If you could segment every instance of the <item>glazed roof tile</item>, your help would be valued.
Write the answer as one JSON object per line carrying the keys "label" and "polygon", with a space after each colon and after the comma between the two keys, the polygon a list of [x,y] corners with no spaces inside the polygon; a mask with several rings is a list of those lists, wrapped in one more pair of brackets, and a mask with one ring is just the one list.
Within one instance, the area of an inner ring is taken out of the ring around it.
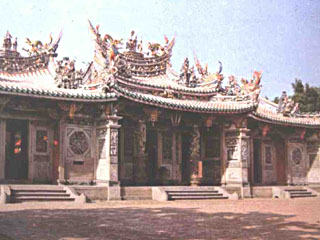
{"label": "glazed roof tile", "polygon": [[127,89],[123,88],[118,85],[115,85],[114,88],[117,93],[125,98],[132,100],[136,102],[142,103],[155,106],[171,109],[182,111],[200,112],[205,113],[216,113],[229,114],[249,112],[253,110],[257,106],[251,101],[242,101],[238,102],[234,101],[224,101],[221,98],[220,101],[209,101],[193,100],[181,99],[167,98],[139,92],[131,91]]}
{"label": "glazed roof tile", "polygon": [[184,92],[182,93],[199,94],[197,93],[204,94],[213,95],[217,93],[216,87],[215,89],[212,85],[212,87],[188,87],[178,83],[179,77],[177,74],[170,69],[168,69],[166,74],[162,74],[155,76],[147,77],[149,76],[134,76],[130,78],[126,78],[122,76],[117,76],[118,81],[121,83],[133,86],[135,86],[138,88],[142,87],[158,89],[169,89],[175,91]]}
{"label": "glazed roof tile", "polygon": [[0,72],[0,93],[5,94],[27,96],[46,98],[65,100],[80,101],[110,101],[118,99],[115,93],[106,93],[103,91],[95,91],[80,89],[69,89],[57,88],[55,84],[53,71],[55,70],[52,62],[47,68],[39,69],[32,72],[26,72],[14,73],[10,74],[5,72]]}
{"label": "glazed roof tile", "polygon": [[266,99],[262,98],[259,99],[259,104],[256,110],[252,112],[253,115],[257,117],[268,121],[272,123],[277,123],[286,125],[290,125],[304,127],[319,127],[320,125],[320,117],[317,115],[311,116],[313,115],[305,115],[301,114],[296,116],[285,116],[281,113],[277,113],[277,104],[271,102]]}

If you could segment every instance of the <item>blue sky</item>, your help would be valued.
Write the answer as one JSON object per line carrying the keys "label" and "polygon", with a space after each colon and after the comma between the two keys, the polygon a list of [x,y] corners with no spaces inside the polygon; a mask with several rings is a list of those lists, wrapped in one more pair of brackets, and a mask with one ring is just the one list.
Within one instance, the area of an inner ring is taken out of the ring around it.
{"label": "blue sky", "polygon": [[94,45],[88,30],[88,18],[92,21],[94,25],[100,24],[100,32],[109,34],[119,38],[128,38],[131,30],[135,30],[140,38],[145,42],[163,42],[164,33],[170,38],[176,35],[176,44],[173,50],[172,64],[175,70],[179,71],[185,57],[192,59],[194,51],[202,63],[209,62],[209,71],[215,72],[218,67],[218,59],[223,63],[223,72],[225,76],[232,74],[249,78],[254,70],[263,70],[262,82],[263,86],[262,95],[271,98],[281,95],[282,90],[286,90],[291,93],[291,83],[297,78],[316,86],[320,86],[320,1],[300,0],[252,0],[224,1],[210,0],[206,1],[176,0],[113,1],[109,0],[67,1],[54,0],[50,1],[7,1],[1,0],[0,34],[5,35],[8,28],[13,37],[18,37],[18,45],[23,48],[26,36],[33,40],[48,41],[49,32],[56,37],[63,28],[63,36],[58,51],[59,57],[69,56],[76,59],[77,66],[81,67],[83,62],[92,61]]}

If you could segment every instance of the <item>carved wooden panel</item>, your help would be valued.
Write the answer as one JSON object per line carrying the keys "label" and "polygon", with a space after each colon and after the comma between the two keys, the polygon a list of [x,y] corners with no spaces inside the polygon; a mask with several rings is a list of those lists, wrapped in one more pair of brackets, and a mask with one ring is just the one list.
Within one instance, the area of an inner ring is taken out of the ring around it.
{"label": "carved wooden panel", "polygon": [[49,162],[49,156],[47,155],[34,155],[34,162]]}
{"label": "carved wooden panel", "polygon": [[247,139],[242,139],[241,144],[241,156],[242,162],[248,162],[249,158],[249,144]]}
{"label": "carved wooden panel", "polygon": [[306,159],[303,148],[303,144],[297,143],[293,143],[295,144],[290,144],[289,151],[289,165],[291,169],[289,179],[291,178],[292,183],[295,184],[305,184],[306,182]]}
{"label": "carved wooden panel", "polygon": [[36,152],[42,153],[46,153],[48,150],[48,134],[46,130],[37,130],[36,133]]}
{"label": "carved wooden panel", "polygon": [[239,140],[236,138],[226,138],[225,142],[227,149],[227,159],[228,161],[237,160],[239,159],[238,146],[237,147],[238,143]]}
{"label": "carved wooden panel", "polygon": [[30,125],[30,133],[31,157],[31,161],[29,166],[30,172],[29,178],[36,182],[47,183],[51,182],[52,174],[53,159],[51,158],[51,154],[53,142],[53,131],[47,122],[43,121],[44,122],[36,121],[31,121],[29,127]]}

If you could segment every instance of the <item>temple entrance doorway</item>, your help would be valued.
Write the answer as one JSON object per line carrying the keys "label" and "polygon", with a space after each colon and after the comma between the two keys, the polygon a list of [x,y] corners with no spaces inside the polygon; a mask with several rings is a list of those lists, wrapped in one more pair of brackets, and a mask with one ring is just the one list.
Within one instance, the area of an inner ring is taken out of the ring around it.
{"label": "temple entrance doorway", "polygon": [[157,131],[155,130],[148,130],[147,132],[146,151],[148,155],[147,168],[147,172],[149,185],[156,185],[157,175],[157,163],[158,157]]}
{"label": "temple entrance doorway", "polygon": [[9,119],[6,123],[6,143],[5,150],[5,179],[11,179],[26,180],[28,177],[28,120],[17,120]]}
{"label": "temple entrance doorway", "polygon": [[253,182],[255,185],[259,185],[262,184],[262,170],[261,151],[261,140],[259,139],[254,139],[253,142],[253,159]]}

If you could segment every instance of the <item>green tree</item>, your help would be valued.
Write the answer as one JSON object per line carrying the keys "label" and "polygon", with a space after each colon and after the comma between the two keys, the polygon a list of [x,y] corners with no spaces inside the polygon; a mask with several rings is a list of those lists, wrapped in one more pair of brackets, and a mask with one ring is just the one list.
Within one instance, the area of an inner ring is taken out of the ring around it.
{"label": "green tree", "polygon": [[320,88],[311,86],[308,83],[304,84],[303,83],[300,79],[295,79],[295,83],[292,83],[292,86],[294,93],[292,97],[293,100],[300,103],[300,111],[303,112],[316,112],[320,111]]}

